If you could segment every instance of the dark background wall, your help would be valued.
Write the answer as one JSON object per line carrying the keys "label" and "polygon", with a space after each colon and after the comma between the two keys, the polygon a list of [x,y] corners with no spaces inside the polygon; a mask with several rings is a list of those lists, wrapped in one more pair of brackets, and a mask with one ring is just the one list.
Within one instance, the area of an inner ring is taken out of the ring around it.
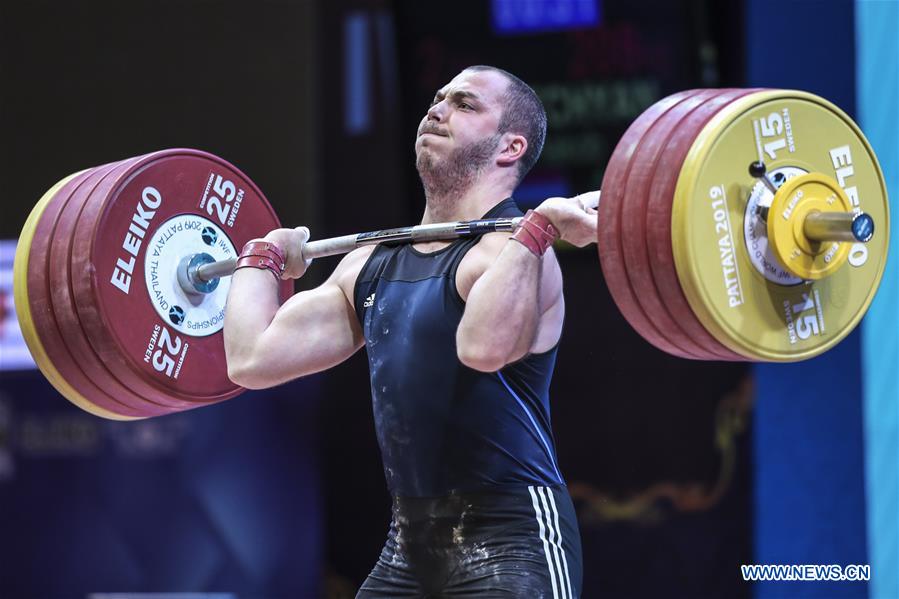
{"label": "dark background wall", "polygon": [[305,222],[314,217],[317,146],[313,110],[315,103],[315,4],[310,2],[118,2],[95,0],[81,3],[0,2],[0,63],[2,70],[2,106],[0,131],[3,141],[0,174],[6,182],[3,201],[6,210],[0,225],[2,238],[16,237],[27,213],[22,211],[61,177],[77,170],[167,147],[200,147],[238,164],[269,194],[284,222]]}
{"label": "dark background wall", "polygon": [[[546,196],[596,189],[618,137],[643,109],[668,93],[692,87],[744,85],[743,3],[696,0],[596,1],[597,19],[574,28],[510,34],[496,31],[491,2],[467,0],[449,5],[401,0],[227,2],[223,0],[51,3],[1,1],[0,12],[0,174],[4,183],[0,237],[15,238],[33,203],[52,183],[72,171],[163,147],[196,146],[232,160],[263,189],[285,224],[310,224],[316,237],[412,223],[420,218],[424,200],[413,168],[412,135],[434,91],[466,65],[484,63],[508,68],[533,85],[547,104],[551,129],[543,158],[517,195],[525,207]],[[0,565],[0,595],[77,596],[93,589],[229,591],[252,597],[349,596],[373,565],[388,528],[389,503],[373,432],[365,355],[360,353],[327,374],[175,418],[162,418],[153,434],[131,425],[102,426],[63,401],[36,372],[2,373],[0,404],[7,414],[0,442],[15,467],[0,483],[0,524],[8,549]],[[751,562],[753,521],[750,434],[754,378],[746,365],[686,362],[658,352],[637,336],[616,312],[592,249],[561,253],[568,313],[552,394],[553,424],[561,465],[576,502],[585,552],[585,597],[747,597],[751,589],[738,579],[738,564]],[[149,456],[119,451],[116,439],[165,435],[172,420],[179,440]],[[217,483],[202,493],[227,504],[227,519],[200,515],[194,487],[215,474]],[[59,450],[34,454],[33,443],[53,443],[69,425],[92,436],[89,452],[63,434]],[[298,286],[313,286],[337,261],[319,260]],[[128,567],[114,560],[125,544],[134,548]],[[58,578],[45,580],[37,563],[52,566]],[[195,533],[196,522],[210,523],[208,537]],[[78,548],[78,557],[62,555],[59,546]]]}

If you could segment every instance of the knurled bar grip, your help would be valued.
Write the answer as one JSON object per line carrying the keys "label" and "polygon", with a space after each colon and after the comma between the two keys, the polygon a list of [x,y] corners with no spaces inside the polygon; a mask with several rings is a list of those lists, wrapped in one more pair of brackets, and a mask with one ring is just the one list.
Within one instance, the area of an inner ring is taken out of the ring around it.
{"label": "knurled bar grip", "polygon": [[[394,229],[389,229],[311,241],[304,245],[303,256],[308,259],[344,254],[362,246],[389,243],[441,241],[477,236],[492,232],[511,232],[517,227],[522,217],[428,224]],[[233,274],[237,259],[228,259],[198,266],[195,275],[200,281],[208,281]]]}

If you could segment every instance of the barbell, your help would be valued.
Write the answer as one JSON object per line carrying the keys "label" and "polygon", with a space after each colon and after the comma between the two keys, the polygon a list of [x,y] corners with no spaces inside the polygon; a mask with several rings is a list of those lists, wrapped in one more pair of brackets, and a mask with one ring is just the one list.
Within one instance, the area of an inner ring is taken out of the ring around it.
{"label": "barbell", "polygon": [[[598,252],[608,289],[625,318],[649,343],[671,354],[689,359],[787,362],[811,358],[834,346],[856,326],[874,297],[886,262],[889,220],[886,188],[876,157],[857,125],[835,105],[806,92],[752,89],[705,89],[681,92],[660,100],[637,118],[615,148],[604,174],[598,217]],[[281,225],[262,193],[250,179],[227,161],[199,150],[173,148],[81,171],[59,181],[40,199],[24,225],[15,256],[14,295],[23,336],[40,370],[63,396],[94,415],[120,420],[154,417],[222,401],[243,391],[228,379],[222,336],[225,300],[239,247]],[[309,242],[305,250],[308,258],[343,253],[361,245],[450,239],[515,229],[518,220],[509,218],[392,229]],[[282,302],[292,293],[291,281],[280,286]]]}

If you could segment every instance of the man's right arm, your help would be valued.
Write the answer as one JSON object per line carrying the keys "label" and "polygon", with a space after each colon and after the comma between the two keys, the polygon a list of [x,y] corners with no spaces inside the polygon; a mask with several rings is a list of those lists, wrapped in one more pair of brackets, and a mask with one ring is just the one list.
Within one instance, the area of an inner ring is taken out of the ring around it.
{"label": "man's right arm", "polygon": [[[351,296],[356,278],[373,248],[369,247],[356,250],[345,256],[328,280],[317,288],[296,294],[279,307],[278,290],[280,282],[268,271],[252,268],[241,268],[233,274],[225,313],[224,338],[229,379],[244,387],[254,389],[270,387],[335,366],[348,358],[365,343],[351,300]],[[291,256],[287,260],[290,272]]]}

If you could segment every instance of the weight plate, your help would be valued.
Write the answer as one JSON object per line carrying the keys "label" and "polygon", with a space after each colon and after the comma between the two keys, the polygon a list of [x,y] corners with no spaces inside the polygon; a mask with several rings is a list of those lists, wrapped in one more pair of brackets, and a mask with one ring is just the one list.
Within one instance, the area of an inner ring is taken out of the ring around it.
{"label": "weight plate", "polygon": [[[729,104],[709,121],[694,142],[679,174],[673,208],[673,250],[678,274],[691,307],[703,324],[721,343],[752,360],[792,361],[810,358],[832,347],[848,334],[860,320],[874,296],[885,266],[889,236],[888,205],[884,180],[875,155],[857,125],[835,105],[809,93],[784,90],[759,91]],[[843,187],[854,207],[873,216],[877,232],[869,244],[852,244],[846,264],[829,277],[796,285],[782,285],[765,278],[748,259],[750,251],[742,227],[748,197],[755,182],[747,173],[748,164],[762,158],[770,171],[788,167],[832,177]]]}
{"label": "weight plate", "polygon": [[121,404],[97,387],[78,366],[68,349],[57,326],[50,297],[48,271],[49,245],[60,206],[92,171],[88,170],[68,176],[50,188],[38,202],[27,219],[17,244],[14,267],[14,294],[18,319],[26,343],[38,367],[54,388],[75,405],[92,414],[114,420],[129,420],[139,417],[133,410]]}
{"label": "weight plate", "polygon": [[[73,273],[84,273],[72,278],[79,316],[90,340],[118,378],[130,385],[150,385],[162,395],[199,405],[230,398],[243,390],[228,379],[222,337],[223,303],[231,278],[223,278],[214,293],[194,300],[167,280],[176,265],[189,253],[216,251],[221,258],[231,256],[248,241],[280,226],[278,219],[259,189],[239,170],[220,158],[197,150],[179,149],[153,153],[135,162],[110,189],[92,193],[78,221],[71,256]],[[284,281],[281,288],[282,301],[292,294],[292,282]]]}
{"label": "weight plate", "polygon": [[[616,146],[605,170],[602,185],[603,194],[598,210],[597,247],[604,278],[615,303],[628,322],[642,337],[662,351],[684,358],[698,358],[669,342],[644,313],[631,286],[623,256],[622,243],[622,212],[625,202],[629,200],[625,193],[625,184],[631,165],[632,158],[644,135],[657,119],[676,106],[696,94],[697,90],[689,90],[666,97],[652,105],[632,123]],[[644,235],[642,230],[633,234]]]}
{"label": "weight plate", "polygon": [[732,359],[732,352],[720,352],[721,345],[706,333],[704,337],[688,334],[670,314],[667,305],[667,298],[672,292],[668,289],[662,290],[657,287],[652,273],[647,234],[650,229],[647,220],[647,211],[650,197],[650,188],[663,154],[674,130],[680,132],[686,137],[695,136],[701,127],[686,131],[685,121],[696,109],[710,99],[722,94],[722,90],[699,90],[696,94],[674,107],[656,120],[643,137],[633,156],[625,186],[626,202],[623,207],[622,228],[628,234],[622,235],[622,249],[628,277],[636,298],[648,318],[654,323],[655,327],[667,340],[687,353],[700,359]]}
{"label": "weight plate", "polygon": [[79,367],[95,385],[118,402],[133,410],[130,414],[145,417],[167,414],[190,405],[163,401],[153,396],[155,391],[147,386],[133,385],[118,380],[109,368],[110,358],[97,350],[83,328],[77,312],[77,302],[73,292],[75,280],[84,276],[83,272],[71,270],[71,255],[76,227],[80,215],[90,196],[98,189],[107,189],[138,159],[130,159],[122,162],[109,164],[93,169],[76,189],[58,205],[58,213],[50,239],[48,270],[48,279],[53,311],[63,340]]}
{"label": "weight plate", "polygon": [[713,115],[731,102],[754,91],[750,89],[734,89],[723,91],[690,113],[670,137],[653,173],[646,213],[647,225],[647,242],[651,259],[650,266],[653,278],[658,288],[666,290],[664,300],[667,309],[675,321],[693,338],[712,350],[720,359],[735,360],[746,359],[740,354],[732,351],[718,341],[696,317],[684,294],[675,265],[672,249],[672,237],[681,235],[684,231],[676,230],[672,218],[672,204],[676,182],[685,158],[697,134]]}

